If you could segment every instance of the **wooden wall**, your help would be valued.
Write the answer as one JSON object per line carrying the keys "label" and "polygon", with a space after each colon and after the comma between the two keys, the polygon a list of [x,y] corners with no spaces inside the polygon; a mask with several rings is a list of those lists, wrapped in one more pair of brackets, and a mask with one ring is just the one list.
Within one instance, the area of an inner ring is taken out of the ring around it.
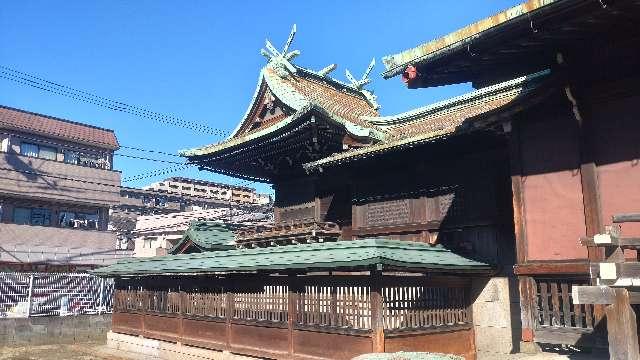
{"label": "wooden wall", "polygon": [[526,260],[566,260],[587,258],[587,250],[578,243],[579,238],[585,235],[585,222],[580,171],[580,153],[577,127],[568,108],[546,113],[534,112],[519,124],[519,139],[521,150],[520,160],[522,169],[521,186],[523,192],[525,235],[527,240]]}

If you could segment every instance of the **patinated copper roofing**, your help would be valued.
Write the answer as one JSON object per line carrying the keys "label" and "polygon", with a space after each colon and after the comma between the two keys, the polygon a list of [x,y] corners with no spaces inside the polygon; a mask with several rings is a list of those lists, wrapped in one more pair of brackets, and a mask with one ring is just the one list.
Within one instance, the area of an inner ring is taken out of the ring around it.
{"label": "patinated copper roofing", "polygon": [[119,144],[113,131],[85,124],[70,121],[46,115],[39,114],[0,105],[0,128],[10,129],[50,137],[57,138],[73,142],[91,145],[102,148],[113,149],[119,149]]}
{"label": "patinated copper roofing", "polygon": [[536,88],[539,82],[551,72],[543,71],[538,73],[515,79],[434,104],[392,116],[367,118],[367,120],[383,128],[388,135],[387,140],[373,145],[336,154],[311,162],[304,164],[305,169],[310,170],[333,164],[337,164],[394,150],[436,140],[473,127],[467,121],[486,116],[499,111]]}
{"label": "patinated copper roofing", "polygon": [[[221,142],[195,149],[182,151],[183,157],[209,155],[222,150],[238,146],[252,140],[268,136],[275,131],[288,125],[293,121],[300,118],[311,110],[317,110],[326,114],[328,118],[344,128],[350,134],[356,137],[370,138],[379,140],[385,138],[385,132],[379,127],[362,118],[379,116],[377,110],[358,89],[327,76],[323,76],[313,71],[296,66],[296,72],[283,75],[281,69],[277,69],[273,64],[269,64],[262,69],[259,79],[259,83],[251,103],[245,115],[236,129],[229,138]],[[242,132],[246,127],[245,123],[252,120],[252,115],[260,108],[259,99],[268,90],[288,108],[292,110],[292,114],[250,131]]]}

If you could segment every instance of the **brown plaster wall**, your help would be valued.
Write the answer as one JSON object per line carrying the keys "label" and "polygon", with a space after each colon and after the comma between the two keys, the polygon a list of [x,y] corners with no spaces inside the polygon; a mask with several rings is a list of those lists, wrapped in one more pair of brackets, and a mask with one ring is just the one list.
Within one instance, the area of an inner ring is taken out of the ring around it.
{"label": "brown plaster wall", "polygon": [[532,117],[522,122],[521,127],[522,181],[524,196],[524,215],[526,227],[527,251],[527,260],[565,260],[586,258],[588,252],[579,243],[579,238],[585,235],[585,223],[581,181],[579,169],[580,158],[578,136],[575,123],[568,112],[559,111],[552,113],[534,113]]}
{"label": "brown plaster wall", "polygon": [[[637,105],[640,101],[640,96],[635,96],[594,104],[591,115],[595,124],[595,152],[602,210],[603,221],[604,225],[610,225],[612,215],[621,213],[640,212],[640,117],[636,111]],[[636,223],[623,224],[623,236],[640,236],[640,224]]]}

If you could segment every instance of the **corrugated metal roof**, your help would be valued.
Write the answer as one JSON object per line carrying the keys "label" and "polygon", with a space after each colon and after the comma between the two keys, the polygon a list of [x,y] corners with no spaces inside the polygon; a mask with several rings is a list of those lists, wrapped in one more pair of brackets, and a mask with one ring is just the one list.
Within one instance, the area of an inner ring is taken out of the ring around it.
{"label": "corrugated metal roof", "polygon": [[481,36],[483,32],[518,18],[526,17],[532,12],[554,3],[559,2],[563,0],[531,0],[513,7],[460,29],[452,33],[425,43],[411,49],[406,50],[400,53],[383,57],[383,62],[387,70],[383,74],[384,78],[389,78],[401,74],[408,65],[415,65],[427,60],[437,54],[450,48],[458,46],[468,40]]}
{"label": "corrugated metal roof", "polygon": [[0,128],[5,128],[57,138],[73,142],[91,145],[102,148],[113,149],[119,149],[119,144],[113,131],[85,124],[75,122],[4,106],[0,106]]}
{"label": "corrugated metal roof", "polygon": [[191,223],[189,227],[184,234],[181,240],[167,252],[174,254],[177,250],[182,248],[186,243],[190,241],[202,251],[225,250],[230,250],[235,248],[234,243],[234,234],[224,223],[207,221],[196,221]]}
{"label": "corrugated metal roof", "polygon": [[232,250],[128,260],[123,260],[113,265],[95,270],[94,274],[102,276],[127,276],[228,272],[301,270],[312,271],[334,269],[369,269],[373,266],[381,266],[385,269],[401,269],[428,270],[450,272],[480,272],[492,270],[489,265],[468,259],[453,253],[439,245],[433,246],[422,243],[395,240],[373,239],[285,246],[280,247]]}

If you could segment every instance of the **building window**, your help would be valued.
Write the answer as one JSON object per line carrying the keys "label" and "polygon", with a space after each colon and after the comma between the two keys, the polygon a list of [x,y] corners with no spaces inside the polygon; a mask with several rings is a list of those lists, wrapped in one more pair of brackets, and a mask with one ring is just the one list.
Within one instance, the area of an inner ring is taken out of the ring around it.
{"label": "building window", "polygon": [[79,155],[77,152],[68,150],[64,150],[64,161],[65,163],[74,164],[79,164]]}
{"label": "building window", "polygon": [[51,225],[51,212],[49,209],[35,208],[27,208],[15,207],[14,210],[13,217],[14,223],[19,224],[36,225],[47,226]]}
{"label": "building window", "polygon": [[31,157],[36,157],[51,160],[57,160],[57,149],[53,147],[39,145],[31,143],[22,142],[20,146],[20,154]]}
{"label": "building window", "polygon": [[61,211],[59,214],[59,223],[60,227],[69,228],[81,229],[96,230],[98,227],[98,215],[96,214],[85,213],[65,211]]}
{"label": "building window", "polygon": [[38,157],[45,159],[52,160],[57,160],[57,149],[52,147],[44,146],[39,146],[39,152]]}
{"label": "building window", "polygon": [[38,157],[39,150],[38,145],[35,144],[22,142],[20,146],[20,154],[23,155],[33,157]]}

